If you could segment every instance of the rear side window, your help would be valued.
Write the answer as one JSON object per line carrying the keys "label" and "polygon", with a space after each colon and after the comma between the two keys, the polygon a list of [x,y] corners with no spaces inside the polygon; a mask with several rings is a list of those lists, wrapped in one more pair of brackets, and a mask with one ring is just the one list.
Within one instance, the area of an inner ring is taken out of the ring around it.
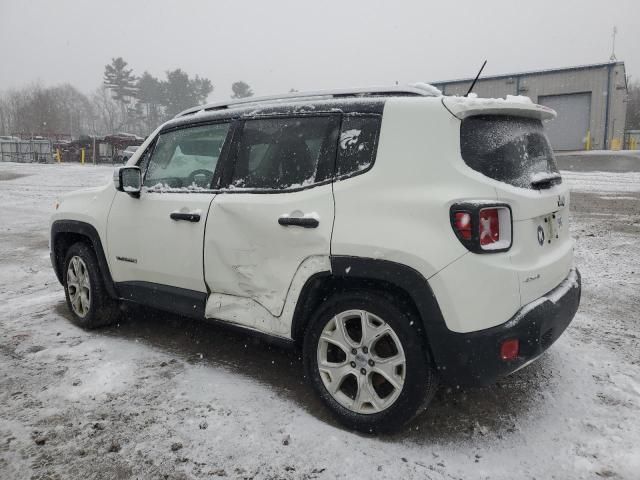
{"label": "rear side window", "polygon": [[235,154],[235,165],[231,184],[232,188],[283,190],[308,186],[331,178],[334,164],[339,125],[339,116],[319,116],[314,117],[276,118],[248,120],[244,123]]}
{"label": "rear side window", "polygon": [[544,184],[549,185],[561,182],[552,149],[543,129],[542,121],[538,120],[518,117],[485,115],[466,118],[461,123],[461,150],[462,158],[469,167],[493,179],[521,188],[540,188]]}
{"label": "rear side window", "polygon": [[380,127],[381,117],[377,115],[373,116],[344,116],[340,134],[336,172],[337,178],[348,176],[361,172],[369,168],[373,163],[375,158]]}

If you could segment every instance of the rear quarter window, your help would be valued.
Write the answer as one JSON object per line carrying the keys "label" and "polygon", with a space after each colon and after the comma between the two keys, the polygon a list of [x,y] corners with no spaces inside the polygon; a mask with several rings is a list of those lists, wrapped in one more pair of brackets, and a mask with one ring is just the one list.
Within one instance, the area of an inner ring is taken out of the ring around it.
{"label": "rear quarter window", "polygon": [[552,149],[547,138],[541,120],[508,116],[485,115],[466,118],[462,121],[460,142],[462,158],[470,168],[492,179],[522,188],[543,188],[561,182]]}
{"label": "rear quarter window", "polygon": [[357,116],[345,116],[343,119],[339,140],[336,170],[336,176],[338,179],[348,177],[367,170],[372,166],[375,159],[377,148],[380,129],[381,119],[380,115],[359,115]]}

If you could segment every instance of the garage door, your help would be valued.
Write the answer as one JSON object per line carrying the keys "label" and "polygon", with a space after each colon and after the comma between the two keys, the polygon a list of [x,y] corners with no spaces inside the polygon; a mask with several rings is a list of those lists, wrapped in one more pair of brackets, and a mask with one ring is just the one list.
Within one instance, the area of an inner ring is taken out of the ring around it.
{"label": "garage door", "polygon": [[587,93],[582,93],[562,95],[542,96],[538,97],[538,103],[554,109],[558,115],[556,119],[546,123],[545,127],[553,148],[556,150],[583,150],[585,147],[585,140],[590,127],[590,118],[591,92]]}

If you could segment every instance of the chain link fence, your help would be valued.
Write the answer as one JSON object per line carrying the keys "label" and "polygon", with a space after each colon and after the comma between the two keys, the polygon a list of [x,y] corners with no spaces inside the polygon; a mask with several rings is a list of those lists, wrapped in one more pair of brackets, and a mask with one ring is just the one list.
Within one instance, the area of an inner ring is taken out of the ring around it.
{"label": "chain link fence", "polygon": [[0,161],[5,162],[34,163],[53,163],[54,161],[51,141],[44,139],[37,139],[23,140],[16,137],[0,137]]}

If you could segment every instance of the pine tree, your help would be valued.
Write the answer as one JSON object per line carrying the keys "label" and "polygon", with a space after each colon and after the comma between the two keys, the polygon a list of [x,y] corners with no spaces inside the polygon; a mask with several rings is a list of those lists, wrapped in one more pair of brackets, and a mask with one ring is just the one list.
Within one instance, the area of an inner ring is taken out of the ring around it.
{"label": "pine tree", "polygon": [[121,57],[116,58],[112,58],[112,63],[105,66],[104,79],[103,84],[111,90],[113,99],[120,104],[121,110],[124,118],[127,119],[128,106],[136,95],[137,91],[135,86],[136,78],[132,73],[132,69],[127,69],[127,62]]}
{"label": "pine tree", "polygon": [[193,79],[189,78],[188,74],[180,69],[175,70],[166,72],[167,80],[162,82],[163,90],[163,104],[166,108],[166,112],[167,116],[171,117],[183,110],[204,103],[209,95],[214,90],[210,80],[205,78],[201,78],[196,75]]}
{"label": "pine tree", "polygon": [[147,133],[151,132],[160,121],[162,116],[161,107],[163,100],[163,87],[162,82],[152,75],[145,71],[138,80],[136,85],[137,89],[137,97],[138,103],[145,107],[140,109],[144,118]]}
{"label": "pine tree", "polygon": [[233,83],[231,88],[232,88],[233,93],[230,97],[234,99],[239,99],[253,96],[253,92],[248,84],[242,81],[238,81]]}

